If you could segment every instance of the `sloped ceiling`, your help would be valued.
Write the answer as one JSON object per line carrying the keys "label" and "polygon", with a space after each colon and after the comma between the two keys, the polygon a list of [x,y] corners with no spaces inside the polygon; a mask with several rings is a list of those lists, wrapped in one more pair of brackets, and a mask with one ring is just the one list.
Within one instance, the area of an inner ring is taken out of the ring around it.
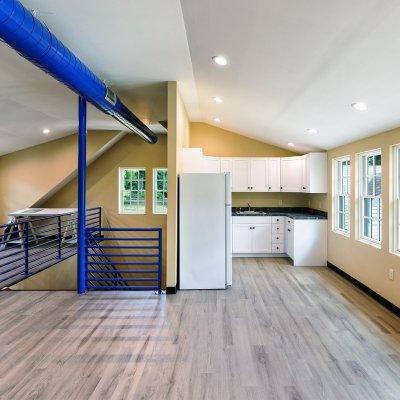
{"label": "sloped ceiling", "polygon": [[[166,119],[166,100],[165,81],[177,80],[191,120],[215,124],[213,117],[221,118],[220,127],[287,148],[287,142],[294,142],[296,151],[331,148],[400,125],[400,115],[397,109],[400,101],[398,66],[400,62],[400,39],[398,24],[400,17],[400,2],[396,0],[339,0],[332,2],[317,0],[201,0],[119,0],[115,1],[99,0],[22,0],[26,7],[38,10],[38,15],[63,42],[116,91],[149,124]],[[76,96],[68,90],[21,58],[5,45],[0,44],[0,155],[9,152],[68,134],[76,129]],[[122,129],[116,121],[91,108],[89,115],[89,128],[104,129]],[[213,65],[211,57],[218,54],[226,55],[229,65],[223,68]],[[349,105],[356,101],[365,101],[368,106],[367,112],[356,112]],[[221,96],[224,102],[218,105],[212,101],[213,96]],[[51,138],[42,134],[44,127],[52,129]],[[318,134],[307,133],[308,128],[317,128]]]}

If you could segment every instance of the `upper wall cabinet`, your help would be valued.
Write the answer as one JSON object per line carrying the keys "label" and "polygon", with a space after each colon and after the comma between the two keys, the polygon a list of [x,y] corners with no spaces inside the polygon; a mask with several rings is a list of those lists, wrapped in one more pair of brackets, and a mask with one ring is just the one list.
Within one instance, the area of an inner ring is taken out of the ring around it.
{"label": "upper wall cabinet", "polygon": [[327,193],[327,153],[309,153],[309,154],[302,156],[302,183],[301,190],[308,193]]}
{"label": "upper wall cabinet", "polygon": [[302,185],[302,176],[303,164],[302,157],[286,157],[281,159],[281,185],[280,190],[284,192],[300,192]]}
{"label": "upper wall cabinet", "polygon": [[182,163],[182,172],[212,173],[231,172],[231,188],[233,192],[292,192],[323,193],[327,193],[327,157],[326,153],[312,153],[302,156],[286,157],[282,158],[274,157],[255,157],[251,158],[239,157],[235,158],[204,156],[202,154],[202,149],[187,148],[183,150]]}
{"label": "upper wall cabinet", "polygon": [[204,156],[204,172],[209,173],[220,173],[221,171],[221,159],[218,157]]}

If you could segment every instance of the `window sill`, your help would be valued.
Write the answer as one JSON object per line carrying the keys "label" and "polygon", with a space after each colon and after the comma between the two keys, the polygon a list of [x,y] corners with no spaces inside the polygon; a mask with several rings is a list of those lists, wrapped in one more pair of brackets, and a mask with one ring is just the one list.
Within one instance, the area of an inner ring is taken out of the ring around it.
{"label": "window sill", "polygon": [[332,233],[333,232],[340,235],[345,237],[350,238],[350,232],[343,231],[335,229],[332,229]]}
{"label": "window sill", "polygon": [[381,244],[376,242],[371,241],[364,239],[358,239],[359,242],[376,248],[379,249],[381,249]]}

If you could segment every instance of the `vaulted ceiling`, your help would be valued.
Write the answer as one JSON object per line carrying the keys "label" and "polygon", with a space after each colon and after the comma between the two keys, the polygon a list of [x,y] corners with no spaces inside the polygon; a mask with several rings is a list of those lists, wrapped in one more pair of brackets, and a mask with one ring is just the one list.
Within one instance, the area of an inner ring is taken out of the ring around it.
{"label": "vaulted ceiling", "polygon": [[[331,2],[316,0],[201,0],[120,0],[116,1],[98,0],[22,0],[25,7],[38,10],[38,15],[61,40],[97,74],[104,79],[148,122],[154,123],[165,118],[165,88],[161,82],[177,80],[191,120],[216,124],[213,119],[219,117],[223,128],[284,147],[291,141],[297,150],[327,149],[400,125],[400,114],[397,108],[400,103],[400,73],[400,38],[398,24],[400,17],[400,2],[396,0],[338,0]],[[76,128],[76,95],[25,61],[5,45],[0,45],[0,155],[5,153],[70,133]],[[99,129],[120,129],[119,124],[96,110],[90,109],[89,127]],[[212,63],[211,57],[220,53],[228,58],[228,66],[220,67]],[[362,112],[354,110],[350,105],[358,101],[366,102],[369,110]],[[216,95],[224,101],[218,105],[211,99]],[[45,137],[41,131],[45,128],[51,129],[51,134]],[[306,132],[309,128],[317,129],[318,134]]]}

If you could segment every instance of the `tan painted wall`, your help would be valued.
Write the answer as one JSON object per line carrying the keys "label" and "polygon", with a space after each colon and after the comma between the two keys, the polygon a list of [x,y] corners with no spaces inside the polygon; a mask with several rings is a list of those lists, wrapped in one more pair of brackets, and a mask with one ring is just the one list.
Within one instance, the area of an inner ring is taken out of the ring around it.
{"label": "tan painted wall", "polygon": [[[328,210],[332,211],[332,159],[339,156],[350,155],[351,159],[351,234],[350,238],[332,232],[332,213],[329,213],[328,246],[328,260],[332,263],[369,287],[394,304],[400,307],[400,258],[390,252],[391,222],[390,176],[391,166],[391,146],[400,142],[400,128],[380,134],[333,149],[328,152],[328,175],[329,179]],[[381,250],[356,240],[357,235],[355,227],[357,226],[356,209],[356,188],[358,184],[355,179],[356,161],[356,154],[371,149],[381,148],[382,152],[382,240]],[[395,272],[395,281],[388,280],[388,268],[393,268]]]}
{"label": "tan painted wall", "polygon": [[10,287],[10,289],[15,290],[76,290],[77,284],[77,261],[76,256],[74,256],[56,265],[38,273]]}
{"label": "tan painted wall", "polygon": [[[299,155],[297,153],[263,142],[246,137],[242,135],[213,126],[205,123],[196,122],[190,124],[190,147],[202,147],[204,155],[224,157],[281,157]],[[309,207],[312,201],[312,195],[300,193],[233,193],[232,198],[232,205],[238,207],[246,207],[249,202],[251,206],[260,207]],[[326,196],[324,194],[325,198],[317,199],[312,203],[315,208],[323,209]]]}
{"label": "tan painted wall", "polygon": [[[167,236],[167,215],[152,214],[152,168],[167,166],[167,135],[159,135],[159,140],[154,146],[145,142],[136,135],[128,134],[92,164],[87,168],[87,208],[101,206],[103,214],[103,224],[113,227],[161,227],[163,231],[163,253],[164,279],[166,274]],[[142,215],[128,214],[118,214],[119,167],[146,167],[146,214]],[[77,180],[74,179],[43,205],[47,207],[77,207]]]}
{"label": "tan painted wall", "polygon": [[[71,135],[66,137],[12,153],[0,157],[0,222],[6,222],[8,212],[31,206],[50,190],[76,169],[77,161],[77,135]],[[88,145],[87,147],[88,157],[91,157],[94,153],[115,136],[115,132],[100,131],[88,133]]]}
{"label": "tan painted wall", "polygon": [[178,197],[177,193],[178,183],[178,177],[181,167],[181,148],[189,146],[189,141],[190,129],[188,116],[177,86],[177,82],[168,82],[168,175],[168,201],[167,262],[168,267],[167,274],[167,287],[175,287],[177,283],[177,256],[178,252],[177,245],[177,227],[178,205]]}
{"label": "tan painted wall", "polygon": [[281,157],[297,155],[297,153],[263,142],[249,138],[245,136],[229,131],[205,123],[193,122],[190,125],[190,147],[202,147],[204,155],[212,156],[227,157]]}

